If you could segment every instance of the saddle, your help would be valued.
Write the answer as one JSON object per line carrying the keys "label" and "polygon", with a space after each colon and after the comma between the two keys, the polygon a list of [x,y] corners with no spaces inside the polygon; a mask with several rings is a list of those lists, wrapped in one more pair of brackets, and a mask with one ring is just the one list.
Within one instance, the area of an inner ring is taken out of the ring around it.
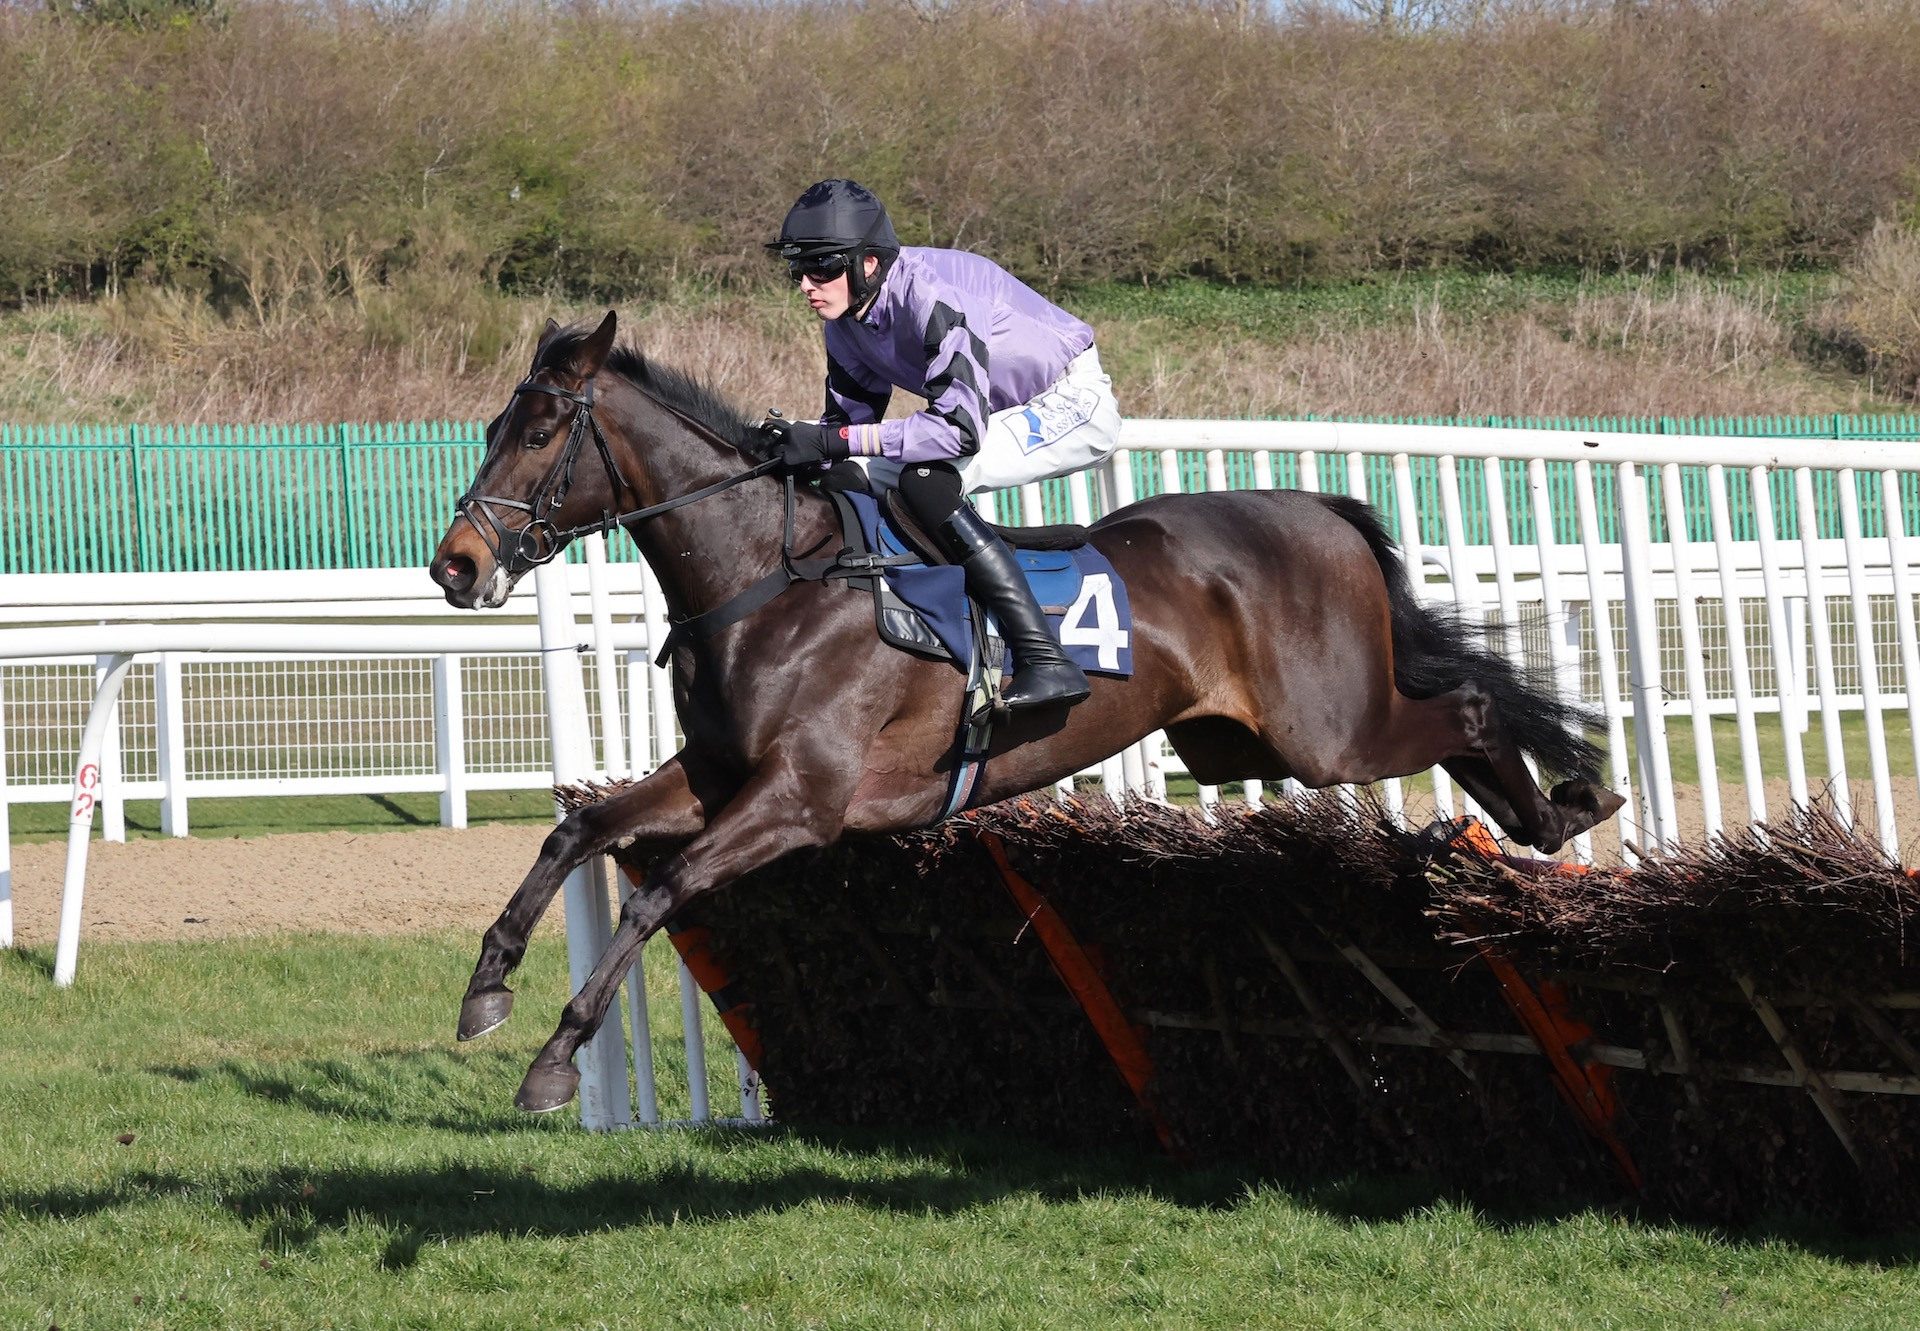
{"label": "saddle", "polygon": [[[823,487],[839,513],[843,541],[842,566],[865,560],[874,571],[845,578],[874,595],[876,628],[883,641],[902,650],[950,662],[969,675],[980,660],[998,666],[1006,654],[990,617],[979,615],[965,593],[965,571],[943,560],[937,547],[890,491],[885,505],[864,487],[832,484]],[[1082,668],[1122,676],[1130,674],[1130,615],[1123,586],[1108,560],[1090,544],[1085,526],[1066,525],[1036,528],[994,528],[1010,543],[1044,613],[1058,622],[1064,648]]]}
{"label": "saddle", "polygon": [[[872,591],[878,636],[890,646],[953,663],[967,680],[942,820],[973,804],[991,745],[1000,685],[1009,655],[991,619],[966,597],[964,570],[948,562],[892,491],[882,504],[856,467],[840,467],[826,477],[821,487],[837,508],[845,546],[835,558],[840,577]],[[1109,561],[1091,544],[1085,527],[1067,525],[1037,528],[994,528],[1011,546],[1042,610],[1052,618],[1064,650],[1085,670],[1124,676],[1131,673],[1130,614],[1125,588]]]}

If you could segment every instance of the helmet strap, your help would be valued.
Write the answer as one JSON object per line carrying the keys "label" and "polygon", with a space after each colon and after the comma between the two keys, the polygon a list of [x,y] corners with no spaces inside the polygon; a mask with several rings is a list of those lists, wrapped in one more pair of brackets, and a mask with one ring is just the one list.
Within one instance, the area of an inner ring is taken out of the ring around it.
{"label": "helmet strap", "polygon": [[865,269],[865,260],[872,252],[863,244],[849,251],[848,277],[849,289],[849,306],[845,317],[860,318],[871,308],[885,279],[889,266],[885,260],[875,256],[879,261],[872,278],[868,279]]}

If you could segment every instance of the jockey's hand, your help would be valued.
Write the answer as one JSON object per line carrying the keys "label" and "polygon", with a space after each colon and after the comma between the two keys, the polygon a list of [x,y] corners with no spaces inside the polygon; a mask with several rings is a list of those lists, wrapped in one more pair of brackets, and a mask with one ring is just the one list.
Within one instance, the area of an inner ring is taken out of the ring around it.
{"label": "jockey's hand", "polygon": [[850,447],[844,427],[832,427],[809,421],[791,421],[771,416],[760,427],[768,439],[769,456],[778,456],[786,467],[797,470],[815,467],[827,461],[849,457]]}

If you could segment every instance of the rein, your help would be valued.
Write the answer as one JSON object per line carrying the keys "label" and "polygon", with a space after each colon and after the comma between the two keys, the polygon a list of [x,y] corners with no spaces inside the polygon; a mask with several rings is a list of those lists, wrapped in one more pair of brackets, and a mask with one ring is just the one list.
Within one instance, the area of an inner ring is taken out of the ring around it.
{"label": "rein", "polygon": [[[640,493],[622,475],[593,412],[594,394],[591,379],[582,393],[529,380],[515,387],[514,394],[543,393],[577,404],[563,449],[529,501],[475,494],[471,488],[457,503],[457,510],[478,532],[497,562],[518,574],[551,561],[575,538],[621,528],[684,507],[775,471],[783,464],[776,456],[747,470],[660,503],[621,513],[604,512],[598,520],[561,530],[540,511],[557,512],[571,488],[574,469],[589,431],[617,501],[622,493]],[[677,644],[688,638],[707,638],[770,603],[795,582],[867,576],[882,568],[918,561],[916,556],[879,556],[844,548],[831,557],[809,558],[794,550],[796,495],[795,479],[790,471],[784,476],[784,516],[780,564],[726,601],[699,614],[674,620],[655,661],[663,664]],[[712,428],[655,398],[655,403],[701,435],[717,440]],[[530,520],[517,531],[505,526],[494,506],[528,512]]]}
{"label": "rein", "polygon": [[[557,512],[572,487],[574,469],[589,430],[617,502],[622,493],[639,494],[620,472],[593,411],[594,391],[590,380],[582,393],[529,380],[515,387],[514,394],[542,393],[576,403],[576,410],[563,449],[530,500],[522,501],[499,496],[477,495],[471,490],[457,501],[457,512],[473,526],[497,561],[516,574],[552,561],[569,542],[581,536],[603,533],[678,509],[773,472],[782,464],[773,457],[748,470],[661,503],[625,512],[604,512],[598,520],[561,530],[540,511]],[[516,532],[507,526],[494,510],[495,506],[527,512],[530,520]],[[711,430],[667,404],[656,403],[684,422],[711,437]],[[791,536],[791,482],[789,478],[788,532]],[[475,517],[476,511],[486,519],[491,532]]]}

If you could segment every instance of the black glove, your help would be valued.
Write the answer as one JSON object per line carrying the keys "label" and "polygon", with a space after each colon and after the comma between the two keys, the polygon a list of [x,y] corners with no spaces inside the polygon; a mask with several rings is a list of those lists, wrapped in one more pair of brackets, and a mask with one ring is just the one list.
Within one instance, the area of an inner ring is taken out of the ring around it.
{"label": "black glove", "polygon": [[808,421],[791,421],[777,417],[769,417],[760,427],[768,442],[767,453],[771,456],[778,456],[786,467],[796,470],[817,466],[827,461],[850,456],[850,446],[845,427],[831,427]]}

